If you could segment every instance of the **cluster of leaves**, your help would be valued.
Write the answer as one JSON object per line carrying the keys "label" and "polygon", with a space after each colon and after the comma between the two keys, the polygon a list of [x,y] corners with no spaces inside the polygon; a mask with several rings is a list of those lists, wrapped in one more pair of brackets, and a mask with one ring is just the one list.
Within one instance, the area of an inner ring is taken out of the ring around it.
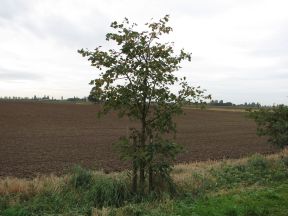
{"label": "cluster of leaves", "polygon": [[276,145],[282,148],[286,146],[288,146],[288,107],[284,105],[277,105],[279,106],[274,106],[271,108],[262,108],[258,110],[254,111],[250,110],[250,112],[249,116],[254,119],[257,125],[258,126],[257,131],[260,136],[268,136],[271,143]]}
{"label": "cluster of leaves", "polygon": [[[138,24],[132,23],[131,25],[127,17],[122,23],[114,22],[110,25],[114,30],[114,32],[106,34],[106,41],[114,41],[118,45],[119,49],[110,49],[104,52],[100,46],[92,51],[82,49],[78,51],[83,57],[87,57],[93,66],[102,71],[97,78],[91,81],[92,88],[90,97],[103,103],[103,109],[101,113],[106,113],[112,110],[118,111],[119,115],[128,117],[139,122],[139,127],[131,128],[131,132],[129,136],[121,139],[119,143],[122,156],[131,160],[133,164],[133,191],[137,191],[137,183],[142,195],[145,189],[145,179],[149,178],[149,191],[153,190],[156,177],[163,176],[163,181],[171,182],[169,176],[171,169],[170,163],[179,151],[179,147],[173,141],[163,138],[163,135],[172,132],[176,133],[176,125],[172,118],[176,115],[181,114],[183,105],[196,102],[200,103],[209,98],[200,87],[195,87],[189,86],[185,77],[180,78],[174,74],[180,69],[180,63],[184,60],[191,61],[191,53],[187,53],[182,49],[178,55],[174,53],[174,47],[173,43],[161,43],[160,39],[163,35],[168,34],[172,31],[171,27],[166,25],[169,20],[169,16],[168,15],[156,22],[146,23],[147,30],[141,31],[135,30]],[[172,91],[173,86],[179,86],[180,90],[176,93]],[[139,183],[138,185],[138,173],[139,171]]]}

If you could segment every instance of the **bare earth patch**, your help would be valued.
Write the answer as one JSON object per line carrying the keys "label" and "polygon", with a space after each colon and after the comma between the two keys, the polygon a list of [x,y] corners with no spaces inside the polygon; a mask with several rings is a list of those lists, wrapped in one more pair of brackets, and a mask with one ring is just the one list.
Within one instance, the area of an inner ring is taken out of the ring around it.
{"label": "bare earth patch", "polygon": [[[121,136],[126,134],[128,128],[135,124],[126,119],[119,119],[114,112],[102,118],[97,118],[98,105],[64,104],[19,102],[0,102],[0,176],[32,177],[38,174],[62,174],[75,164],[79,164],[89,168],[105,170],[105,172],[118,171],[125,169],[128,165],[120,161],[113,149],[112,144]],[[233,112],[187,109],[185,115],[177,118],[178,127],[177,142],[184,145],[186,151],[177,158],[178,163],[221,159],[226,158],[237,158],[255,153],[271,153],[277,150],[269,145],[265,139],[257,137],[255,133],[256,127],[253,121],[246,118],[244,112]]]}

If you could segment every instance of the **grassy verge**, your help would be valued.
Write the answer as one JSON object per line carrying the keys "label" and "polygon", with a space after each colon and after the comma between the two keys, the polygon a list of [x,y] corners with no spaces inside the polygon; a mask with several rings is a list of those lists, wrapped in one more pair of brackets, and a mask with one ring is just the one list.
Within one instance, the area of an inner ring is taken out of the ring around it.
{"label": "grassy verge", "polygon": [[9,178],[0,180],[0,215],[7,216],[46,215],[160,215],[192,215],[196,216],[207,215],[245,216],[288,215],[288,151],[284,150],[280,153],[268,156],[257,155],[247,158],[235,160],[213,161],[189,164],[176,165],[172,175],[178,187],[178,195],[173,197],[164,194],[161,198],[148,197],[140,203],[134,200],[129,188],[127,173],[109,174],[88,171],[79,167],[74,169],[70,176],[58,177],[41,177],[31,180]]}
{"label": "grassy verge", "polygon": [[134,205],[129,205],[116,210],[110,210],[110,215],[144,215],[159,216],[170,215],[177,216],[181,215],[186,216],[186,215],[199,216],[249,216],[286,216],[288,213],[288,208],[287,204],[288,200],[288,182],[278,185],[272,185],[256,189],[248,188],[240,192],[237,190],[226,191],[225,194],[210,195],[196,199],[196,200],[191,197],[187,197],[180,199],[176,199],[172,200],[170,199],[154,204],[148,203],[150,202]]}

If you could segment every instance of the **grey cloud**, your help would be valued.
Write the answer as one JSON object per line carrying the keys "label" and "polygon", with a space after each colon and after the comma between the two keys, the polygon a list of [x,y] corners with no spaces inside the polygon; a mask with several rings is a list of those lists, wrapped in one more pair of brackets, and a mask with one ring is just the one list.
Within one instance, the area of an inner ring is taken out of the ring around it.
{"label": "grey cloud", "polygon": [[[248,55],[260,57],[288,57],[288,30],[287,32],[288,26],[288,19],[287,21],[282,23],[283,24],[278,27],[282,29],[276,32],[275,31],[277,30],[271,31],[273,30],[269,31],[273,34],[268,38],[260,40],[252,44],[251,42],[246,42],[237,41],[239,42],[233,44],[234,46],[249,49],[247,53]],[[275,25],[277,24],[276,22]]]}
{"label": "grey cloud", "polygon": [[236,68],[232,69],[233,73],[231,74],[231,78],[234,78],[240,80],[266,80],[270,81],[275,80],[280,80],[287,79],[288,81],[288,68],[284,68],[280,66],[282,65],[277,65],[274,67],[260,67],[252,69],[253,68]]}
{"label": "grey cloud", "polygon": [[33,73],[25,71],[12,70],[10,69],[0,68],[0,80],[3,81],[17,81],[22,80],[22,81],[27,80],[34,81],[41,80],[44,78],[38,74]]}
{"label": "grey cloud", "polygon": [[[237,67],[215,66],[211,66],[211,71],[221,71],[221,73],[226,75],[221,79],[225,80],[229,80],[246,81],[248,80],[253,81],[259,80],[258,81],[266,80],[270,81],[283,80],[288,80],[288,67],[285,67],[285,65],[281,64],[269,67],[259,67],[255,68],[247,67]],[[207,70],[209,70],[209,68],[197,68],[198,73],[201,73],[206,74]]]}
{"label": "grey cloud", "polygon": [[213,16],[217,14],[220,14],[228,10],[236,7],[240,7],[248,3],[252,3],[247,0],[237,1],[239,0],[232,0],[226,1],[221,0],[215,1],[207,0],[197,1],[186,0],[182,1],[164,1],[159,4],[165,5],[165,8],[178,8],[177,13],[182,15],[185,14],[196,17],[209,17]]}
{"label": "grey cloud", "polygon": [[[101,21],[89,22],[87,21],[92,26],[84,28],[80,25],[64,17],[55,15],[55,16],[42,17],[38,17],[37,20],[33,21],[34,17],[32,16],[28,17],[23,17],[23,19],[19,20],[17,24],[19,28],[25,29],[33,34],[37,37],[42,40],[48,39],[50,40],[51,38],[61,46],[65,46],[73,48],[83,48],[81,47],[93,48],[97,45],[97,41],[104,42],[104,35],[103,33],[109,24],[108,19],[102,17]],[[15,20],[14,23],[15,26]]]}
{"label": "grey cloud", "polygon": [[271,39],[273,40],[266,41],[263,43],[257,46],[258,47],[249,54],[261,57],[288,57],[288,32],[287,35],[282,35],[287,37],[275,38]]}
{"label": "grey cloud", "polygon": [[[28,31],[40,39],[44,40],[47,39],[51,40],[52,39],[61,46],[66,46],[74,48],[83,48],[81,47],[93,48],[97,45],[97,41],[103,42],[104,38],[103,32],[106,32],[107,27],[110,23],[107,17],[102,14],[98,11],[94,11],[92,17],[78,17],[66,17],[62,14],[55,14],[51,15],[50,13],[45,14],[44,12],[43,16],[39,16],[33,7],[34,1],[16,0],[1,0],[0,5],[0,23],[6,27],[12,28],[16,31],[23,30]],[[101,20],[94,19],[101,16]],[[74,20],[80,21],[75,23]]]}
{"label": "grey cloud", "polygon": [[103,20],[100,22],[93,25],[88,29],[84,29],[76,24],[63,17],[49,17],[49,19],[43,21],[42,29],[37,29],[41,32],[45,32],[60,42],[64,46],[76,47],[80,48],[84,46],[85,47],[92,47],[96,46],[97,41],[104,39],[103,30],[104,32]]}
{"label": "grey cloud", "polygon": [[5,19],[12,19],[16,17],[20,16],[26,12],[27,12],[28,8],[28,6],[27,1],[25,5],[25,1],[21,0],[1,0],[0,5],[0,18]]}

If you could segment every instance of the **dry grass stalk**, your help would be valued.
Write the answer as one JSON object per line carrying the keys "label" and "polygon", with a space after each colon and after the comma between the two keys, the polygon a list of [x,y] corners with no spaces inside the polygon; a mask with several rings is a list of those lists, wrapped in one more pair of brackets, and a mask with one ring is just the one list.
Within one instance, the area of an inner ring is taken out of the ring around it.
{"label": "dry grass stalk", "polygon": [[[51,190],[57,191],[60,186],[68,182],[70,176],[64,176],[60,177],[53,175],[48,176],[39,176],[33,179],[23,179],[17,178],[12,177],[0,178],[0,195],[15,194],[19,193],[29,195],[40,193],[48,187]],[[183,164],[179,164],[175,165],[172,174],[172,176],[176,183],[185,182],[185,179],[191,179],[191,174],[196,173],[204,177],[209,177],[209,171],[212,167],[217,169],[225,164],[233,164],[238,165],[247,163],[249,157],[239,159],[228,159],[215,161],[213,160]],[[276,160],[282,157],[288,157],[288,147],[278,153],[264,156],[270,160]],[[127,171],[111,173],[107,175],[116,178],[127,174]],[[94,174],[97,175],[101,174],[106,175],[103,172],[95,171]]]}
{"label": "dry grass stalk", "polygon": [[[185,181],[185,179],[190,178],[193,173],[196,173],[204,177],[204,176],[209,175],[208,171],[212,168],[219,168],[224,165],[222,164],[239,165],[246,164],[249,158],[248,156],[243,158],[237,159],[232,159],[214,160],[210,160],[201,162],[187,163],[178,164],[174,166],[174,169],[172,173],[172,176],[176,183],[180,183]],[[265,155],[265,157],[269,160],[276,160],[282,157],[287,156],[288,156],[288,148],[286,148],[275,154]]]}
{"label": "dry grass stalk", "polygon": [[57,191],[61,184],[65,183],[65,181],[67,181],[68,176],[59,177],[52,175],[48,176],[39,176],[33,179],[23,179],[11,177],[8,177],[0,179],[0,195],[15,194],[19,193],[29,195],[35,194],[39,193],[48,187],[53,190]]}

